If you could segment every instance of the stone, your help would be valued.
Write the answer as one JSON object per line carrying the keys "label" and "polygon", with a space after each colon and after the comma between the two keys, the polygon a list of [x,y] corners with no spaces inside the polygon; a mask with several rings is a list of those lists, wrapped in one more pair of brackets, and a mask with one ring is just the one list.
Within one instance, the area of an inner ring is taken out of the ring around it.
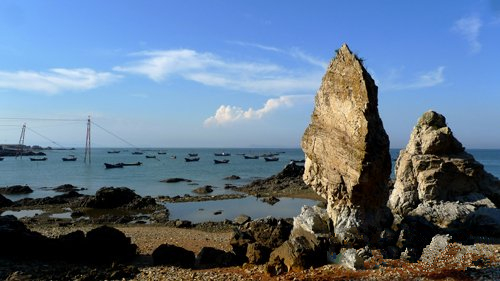
{"label": "stone", "polygon": [[429,244],[434,236],[438,234],[439,228],[424,218],[419,216],[406,216],[401,222],[399,226],[399,236],[396,245],[402,252],[402,256],[407,260],[411,262],[416,262],[420,257],[424,248]]}
{"label": "stone", "polygon": [[437,235],[432,238],[432,239],[429,245],[424,248],[421,256],[420,259],[422,262],[432,264],[436,262],[439,256],[443,254],[450,243],[450,241],[452,237],[448,235]]}
{"label": "stone", "polygon": [[194,193],[203,194],[205,194],[213,192],[213,190],[212,186],[207,185],[207,186],[200,187],[193,190]]}
{"label": "stone", "polygon": [[358,255],[358,254],[355,249],[351,248],[350,248],[341,253],[340,262],[341,265],[347,268],[355,271],[360,269],[364,269],[364,261],[362,257]]}
{"label": "stone", "polygon": [[177,246],[168,244],[162,244],[152,252],[153,263],[156,265],[166,265],[177,266],[183,268],[193,268],[195,263],[195,255],[193,252]]}
{"label": "stone", "polygon": [[252,244],[248,244],[247,249],[246,255],[248,262],[248,263],[253,264],[259,265],[260,264],[265,264],[269,259],[270,253],[270,249],[258,243],[250,243]]}
{"label": "stone", "polygon": [[319,194],[327,200],[327,211],[333,222],[335,234],[341,241],[352,233],[356,233],[357,239],[376,241],[384,225],[390,222],[390,214],[385,206],[388,196],[387,183],[391,173],[391,160],[389,152],[389,141],[378,112],[378,88],[360,60],[349,49],[344,43],[330,64],[323,78],[321,86],[316,95],[314,111],[310,123],[303,136],[301,145],[306,157],[303,180]]}
{"label": "stone", "polygon": [[64,184],[59,186],[58,186],[53,189],[54,191],[59,192],[63,192],[78,191],[85,190],[85,188],[79,188],[70,184]]}
{"label": "stone", "polygon": [[125,261],[131,259],[137,255],[137,245],[131,243],[131,239],[122,232],[114,228],[106,226],[101,226],[91,230],[86,235],[86,247],[85,251],[89,260],[102,262],[117,261]]}
{"label": "stone", "polygon": [[167,179],[162,180],[159,182],[171,183],[186,182],[190,183],[193,181],[188,179],[182,178],[169,178]]}
{"label": "stone", "polygon": [[237,180],[241,179],[241,177],[236,175],[232,175],[227,177],[223,178],[226,180]]}
{"label": "stone", "polygon": [[280,199],[273,196],[269,196],[271,197],[265,197],[260,200],[263,200],[261,201],[270,205],[273,205],[279,202],[280,200]]}
{"label": "stone", "polygon": [[233,221],[233,223],[238,225],[242,225],[246,223],[251,221],[251,217],[242,214],[242,215],[237,216]]}
{"label": "stone", "polygon": [[28,194],[33,192],[33,191],[29,186],[25,185],[16,185],[12,186],[4,187],[0,188],[0,194]]}
{"label": "stone", "polygon": [[227,267],[233,265],[235,262],[235,258],[234,254],[218,249],[211,247],[203,247],[200,251],[196,257],[196,264],[201,268]]}
{"label": "stone", "polygon": [[494,208],[485,208],[483,207],[468,215],[465,220],[464,224],[465,224],[469,234],[493,237],[500,237],[500,209]]}
{"label": "stone", "polygon": [[0,208],[11,206],[13,203],[12,201],[0,194]]}
{"label": "stone", "polygon": [[389,198],[388,205],[394,215],[396,224],[406,216],[421,216],[443,229],[461,229],[467,216],[481,206],[496,208],[500,203],[500,182],[493,176],[485,171],[483,165],[477,162],[454,136],[447,124],[444,116],[433,111],[427,111],[421,116],[411,134],[409,142],[405,149],[400,152],[396,165],[396,177],[393,190]]}

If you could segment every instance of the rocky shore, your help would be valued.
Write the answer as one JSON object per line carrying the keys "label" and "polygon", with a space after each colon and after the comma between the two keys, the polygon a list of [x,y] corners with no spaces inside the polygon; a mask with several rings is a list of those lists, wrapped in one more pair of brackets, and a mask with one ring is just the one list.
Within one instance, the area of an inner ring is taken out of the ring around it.
{"label": "rocky shore", "polygon": [[[391,161],[389,154],[389,140],[378,113],[378,88],[358,57],[344,44],[329,65],[315,100],[315,109],[302,141],[302,147],[306,155],[305,166],[289,163],[278,175],[240,187],[231,185],[226,187],[241,193],[211,196],[214,187],[204,186],[192,191],[202,195],[152,198],[140,196],[127,187],[103,187],[92,196],[79,194],[79,188],[68,185],[56,188],[63,194],[52,197],[11,201],[0,194],[0,210],[40,210],[40,215],[19,220],[10,215],[0,216],[0,279],[11,280],[373,280],[500,280],[500,181],[484,169],[454,136],[443,115],[433,111],[426,112],[419,118],[406,147],[398,157],[394,181],[390,181]],[[199,200],[221,200],[251,194],[272,205],[281,197],[322,198],[323,206],[303,206],[299,215],[293,218],[251,218],[243,214],[232,220],[194,224],[188,221],[170,220],[168,210],[161,202],[184,202]],[[28,186],[16,186],[0,189],[4,193],[31,192]],[[179,178],[165,179],[165,183],[172,183],[190,180]],[[53,217],[56,212],[65,212],[68,217]]]}

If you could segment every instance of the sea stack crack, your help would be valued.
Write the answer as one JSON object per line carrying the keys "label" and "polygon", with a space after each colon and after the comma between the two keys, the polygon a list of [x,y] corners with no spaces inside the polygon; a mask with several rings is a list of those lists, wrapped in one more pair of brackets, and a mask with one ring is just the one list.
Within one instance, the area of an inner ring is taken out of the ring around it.
{"label": "sea stack crack", "polygon": [[329,65],[315,98],[315,105],[310,124],[305,131],[301,144],[306,157],[305,169],[303,181],[327,200],[327,212],[333,223],[335,236],[344,244],[359,242],[375,242],[382,229],[391,223],[390,211],[386,206],[388,195],[387,183],[391,172],[391,160],[389,150],[389,140],[378,112],[378,88],[358,57],[345,44],[336,51],[336,55]]}

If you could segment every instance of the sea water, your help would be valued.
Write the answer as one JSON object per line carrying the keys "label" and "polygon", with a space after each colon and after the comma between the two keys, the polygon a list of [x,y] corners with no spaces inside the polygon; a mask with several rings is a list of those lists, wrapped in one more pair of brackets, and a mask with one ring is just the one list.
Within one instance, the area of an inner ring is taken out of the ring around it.
{"label": "sea water", "polygon": [[[268,149],[238,148],[226,149],[194,148],[116,149],[97,148],[92,150],[91,163],[84,163],[84,150],[46,150],[47,161],[32,161],[26,156],[21,158],[7,157],[0,163],[0,186],[27,185],[33,189],[34,193],[23,195],[5,195],[12,200],[24,198],[38,198],[57,195],[51,188],[64,184],[71,184],[84,189],[79,193],[93,195],[100,188],[106,186],[129,187],[142,196],[182,196],[186,194],[197,196],[191,191],[198,187],[206,185],[214,186],[212,195],[234,193],[236,192],[223,187],[227,184],[242,185],[271,176],[279,172],[292,160],[304,160],[304,154],[301,149]],[[282,217],[292,217],[298,214],[303,205],[313,205],[318,203],[312,200],[281,198],[280,202],[271,206],[254,197],[241,199],[183,203],[170,203],[166,204],[171,213],[171,218],[187,219],[195,222],[207,220],[219,221],[225,219],[231,219],[240,214],[246,214],[254,218],[269,216]],[[478,150],[472,149],[467,151],[484,165],[486,170],[500,178],[500,150]],[[252,155],[278,153],[279,161],[267,163],[263,157],[256,159],[244,159],[243,154]],[[105,169],[104,163],[121,163],[143,162],[142,166],[127,166],[123,168]],[[188,179],[193,182],[165,183],[160,180],[175,177]],[[196,153],[200,159],[198,162],[187,162],[183,159],[190,153]],[[64,162],[61,158],[74,154],[78,159],[74,162]],[[229,159],[229,164],[214,164],[214,159]],[[399,149],[391,149],[393,164],[399,153]],[[225,178],[232,175],[240,176],[240,180],[226,180]],[[213,155],[223,152],[232,154],[224,157]],[[134,155],[135,151],[142,151],[142,155]],[[121,151],[119,153],[107,153],[113,150]],[[147,154],[157,158],[146,158]]]}

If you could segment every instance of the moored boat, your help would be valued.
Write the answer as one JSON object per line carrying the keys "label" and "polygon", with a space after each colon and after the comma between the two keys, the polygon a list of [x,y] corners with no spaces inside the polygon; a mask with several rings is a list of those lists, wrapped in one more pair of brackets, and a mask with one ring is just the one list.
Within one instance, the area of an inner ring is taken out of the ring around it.
{"label": "moored boat", "polygon": [[198,157],[188,157],[190,158],[185,158],[185,161],[188,162],[196,162],[200,160],[200,158]]}
{"label": "moored boat", "polygon": [[74,155],[70,155],[68,157],[64,157],[63,156],[62,161],[68,162],[66,161],[76,161],[77,159]]}
{"label": "moored boat", "polygon": [[270,162],[279,161],[279,158],[277,157],[264,157],[264,158],[266,162]]}
{"label": "moored boat", "polygon": [[214,159],[214,164],[224,164],[229,163],[229,159],[225,159],[221,160]]}
{"label": "moored boat", "polygon": [[187,154],[191,157],[197,157],[198,155],[198,153],[189,153]]}
{"label": "moored boat", "polygon": [[121,164],[123,166],[138,166],[142,165],[142,162],[138,162],[134,163],[118,163],[116,164]]}
{"label": "moored boat", "polygon": [[47,159],[47,157],[42,157],[44,158],[30,158],[31,161],[46,161]]}
{"label": "moored boat", "polygon": [[231,156],[231,154],[229,153],[224,152],[220,153],[214,153],[215,156]]}
{"label": "moored boat", "polygon": [[104,163],[106,169],[119,168],[123,168],[124,166],[124,164],[122,163],[111,164],[109,163]]}
{"label": "moored boat", "polygon": [[5,159],[2,157],[0,157],[0,161],[3,161]]}
{"label": "moored boat", "polygon": [[145,157],[149,159],[156,158],[156,156],[154,155],[146,155]]}
{"label": "moored boat", "polygon": [[121,152],[118,150],[110,150],[112,151],[107,151],[108,154],[116,154]]}
{"label": "moored boat", "polygon": [[143,153],[144,152],[137,151],[136,152],[132,152],[133,155],[142,155]]}
{"label": "moored boat", "polygon": [[244,159],[259,159],[259,156],[257,155],[243,155],[244,157]]}

